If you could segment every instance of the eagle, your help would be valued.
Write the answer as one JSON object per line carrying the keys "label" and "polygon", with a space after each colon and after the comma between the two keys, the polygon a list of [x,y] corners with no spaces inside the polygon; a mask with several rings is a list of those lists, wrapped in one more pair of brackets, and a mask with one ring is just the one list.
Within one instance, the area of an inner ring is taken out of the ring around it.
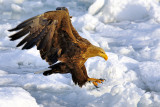
{"label": "eagle", "polygon": [[100,83],[104,82],[104,79],[100,79],[90,78],[87,74],[85,63],[86,62],[88,58],[92,57],[99,56],[105,59],[107,61],[108,57],[103,49],[99,47],[93,45],[86,39],[81,37],[72,24],[71,21],[72,16],[69,15],[69,10],[65,7],[58,7],[53,11],[49,11],[26,20],[18,25],[14,28],[7,31],[19,31],[14,34],[10,36],[9,37],[11,41],[13,41],[19,39],[24,36],[24,38],[19,42],[20,43],[16,46],[19,47],[23,45],[22,50],[25,49],[30,49],[36,45],[37,49],[40,53],[41,58],[47,62],[48,62],[50,70],[43,71],[43,75],[46,76],[53,74],[60,73],[60,74],[71,73],[73,82],[80,87],[84,85],[88,82],[92,82],[95,87],[98,87],[98,83]]}

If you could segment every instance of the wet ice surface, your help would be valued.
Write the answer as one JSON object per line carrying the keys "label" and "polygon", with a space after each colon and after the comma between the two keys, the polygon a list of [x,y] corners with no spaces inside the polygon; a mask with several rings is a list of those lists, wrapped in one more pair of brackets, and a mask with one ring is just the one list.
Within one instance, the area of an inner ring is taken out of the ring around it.
{"label": "wet ice surface", "polygon": [[[7,107],[12,105],[19,107],[25,106],[36,107],[38,106],[43,107],[76,107],[85,107],[83,106],[92,107],[137,107],[158,107],[160,104],[160,66],[159,68],[160,60],[160,27],[159,23],[160,19],[160,13],[159,15],[160,8],[158,0],[122,0],[124,1],[116,0],[73,0],[70,2],[63,0],[43,0],[39,1],[21,0],[0,0],[0,43],[0,106]],[[28,18],[47,11],[54,10],[59,6],[64,6],[68,7],[73,18],[72,19],[73,24],[81,36],[88,39],[94,45],[102,47],[106,52],[109,58],[107,61],[99,57],[91,58],[85,63],[89,76],[95,78],[103,78],[107,80],[104,83],[99,85],[100,88],[96,89],[92,84],[88,83],[82,88],[75,86],[71,79],[70,74],[60,75],[62,74],[57,74],[45,77],[41,74],[35,74],[33,73],[47,68],[48,64],[40,58],[39,52],[35,48],[23,51],[19,48],[16,48],[16,44],[20,41],[18,40],[13,42],[9,41],[8,36],[12,34],[6,30],[13,27],[22,21]]]}

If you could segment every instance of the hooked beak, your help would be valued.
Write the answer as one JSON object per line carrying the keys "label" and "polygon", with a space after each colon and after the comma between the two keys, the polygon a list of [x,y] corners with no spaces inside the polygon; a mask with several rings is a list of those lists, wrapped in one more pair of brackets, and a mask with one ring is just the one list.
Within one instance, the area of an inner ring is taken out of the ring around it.
{"label": "hooked beak", "polygon": [[99,55],[107,61],[108,60],[108,56],[105,54],[103,54]]}
{"label": "hooked beak", "polygon": [[108,59],[108,57],[105,53],[103,58],[107,61]]}

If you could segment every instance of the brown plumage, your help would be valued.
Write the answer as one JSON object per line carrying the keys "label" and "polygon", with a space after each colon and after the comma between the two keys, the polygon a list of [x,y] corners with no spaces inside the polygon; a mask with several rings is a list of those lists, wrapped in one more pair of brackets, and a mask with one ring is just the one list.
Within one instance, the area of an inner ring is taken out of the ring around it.
{"label": "brown plumage", "polygon": [[[15,31],[19,30],[18,32],[10,36],[11,40],[16,40],[24,36],[26,37],[16,46],[18,47],[23,45],[23,49],[29,49],[36,45],[38,50],[40,51],[41,58],[46,60],[49,63],[51,70],[46,71],[42,74],[47,75],[49,75],[55,73],[71,73],[73,82],[81,87],[88,81],[91,81],[96,87],[98,82],[99,83],[100,83],[104,81],[103,79],[99,79],[89,78],[84,64],[88,58],[92,57],[97,56],[103,57],[106,61],[108,57],[103,49],[99,47],[97,47],[93,45],[87,40],[81,37],[75,29],[72,24],[70,19],[71,17],[69,14],[68,9],[64,7],[59,7],[54,11],[50,11],[40,15],[36,16],[25,21],[21,23],[16,27],[8,31]],[[55,62],[60,61],[60,64]]]}

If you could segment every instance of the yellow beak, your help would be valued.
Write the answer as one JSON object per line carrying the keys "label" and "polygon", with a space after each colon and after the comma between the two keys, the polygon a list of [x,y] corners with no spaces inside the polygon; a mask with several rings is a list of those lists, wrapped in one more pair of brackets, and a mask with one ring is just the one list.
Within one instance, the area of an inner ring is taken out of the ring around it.
{"label": "yellow beak", "polygon": [[100,56],[106,60],[108,60],[108,56],[105,54],[101,54]]}
{"label": "yellow beak", "polygon": [[105,53],[104,58],[107,62],[108,58],[108,57]]}

